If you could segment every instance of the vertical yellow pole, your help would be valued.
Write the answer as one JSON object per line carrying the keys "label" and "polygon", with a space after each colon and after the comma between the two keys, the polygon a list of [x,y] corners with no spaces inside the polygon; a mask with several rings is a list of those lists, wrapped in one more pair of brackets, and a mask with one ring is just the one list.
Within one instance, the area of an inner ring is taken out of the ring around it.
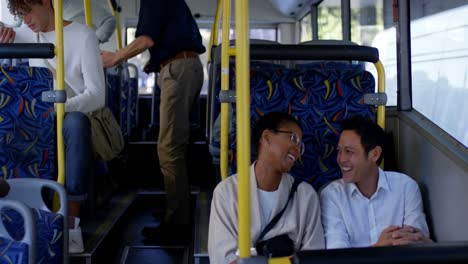
{"label": "vertical yellow pole", "polygon": [[[380,60],[374,64],[377,70],[378,80],[378,92],[381,93],[385,93],[385,73],[384,68]],[[381,128],[385,129],[385,105],[378,105],[377,108],[377,123]],[[381,162],[380,166],[383,170],[385,163],[385,159]]]}
{"label": "vertical yellow pole", "polygon": [[248,0],[236,0],[235,5],[236,37],[236,95],[237,101],[236,105],[237,113],[237,154],[238,168],[239,222],[239,242],[240,258],[250,258],[250,183],[249,166],[251,161],[250,146],[250,85],[249,78],[250,66],[249,62],[248,17]]}
{"label": "vertical yellow pole", "polygon": [[83,5],[84,3],[85,18],[86,24],[89,28],[93,28],[92,15],[91,0],[82,0],[84,1]]}
{"label": "vertical yellow pole", "polygon": [[118,11],[113,7],[111,0],[108,1],[108,2],[114,16],[116,20],[116,30],[115,32],[116,36],[116,40],[117,50],[120,50],[122,47],[122,42],[121,27],[119,15]]}
{"label": "vertical yellow pole", "polygon": [[[231,15],[231,0],[223,0],[222,34],[221,59],[221,91],[228,91],[230,87],[229,86],[229,58],[230,42],[229,35],[230,31]],[[229,111],[230,103],[224,102],[221,105],[221,132],[220,139],[220,167],[222,180],[226,179],[228,175],[228,145],[229,115]]]}
{"label": "vertical yellow pole", "polygon": [[[56,60],[56,69],[57,87],[56,89],[60,90],[64,89],[64,46],[63,37],[63,17],[62,0],[54,0],[54,7],[55,13],[54,20],[55,24],[56,40],[56,46],[55,50]],[[65,182],[65,157],[63,136],[62,134],[64,114],[65,112],[65,107],[64,103],[58,103],[56,107],[57,111],[57,148],[58,170],[58,177],[57,181],[63,185]]]}
{"label": "vertical yellow pole", "polygon": [[[378,78],[378,92],[381,93],[385,93],[385,72],[382,64],[380,60],[374,64],[377,70]],[[385,106],[383,105],[378,105],[377,110],[377,124],[384,129],[385,127]]]}
{"label": "vertical yellow pole", "polygon": [[214,22],[211,28],[211,32],[210,37],[208,51],[208,62],[209,64],[212,60],[211,55],[212,50],[211,52],[213,46],[218,44],[219,20],[220,21],[222,1],[224,0],[218,0]]}

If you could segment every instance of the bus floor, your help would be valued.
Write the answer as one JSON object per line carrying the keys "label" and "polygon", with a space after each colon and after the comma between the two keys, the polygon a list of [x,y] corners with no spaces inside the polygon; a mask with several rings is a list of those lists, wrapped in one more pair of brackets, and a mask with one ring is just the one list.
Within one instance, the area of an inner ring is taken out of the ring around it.
{"label": "bus floor", "polygon": [[[190,222],[192,227],[189,234],[183,234],[175,233],[168,238],[164,238],[158,242],[147,241],[141,234],[141,230],[145,227],[149,226],[154,227],[159,225],[159,222],[163,215],[163,211],[159,205],[165,204],[165,194],[160,192],[141,191],[134,203],[129,213],[132,217],[126,226],[122,233],[122,242],[120,248],[123,252],[119,258],[121,264],[142,263],[189,263],[193,254],[193,231],[194,222],[193,217]],[[195,209],[197,203],[199,191],[192,188],[191,202],[193,200],[191,208]],[[180,237],[188,237],[188,240],[179,240]],[[180,232],[175,229],[174,232]],[[160,209],[155,211],[155,208]],[[158,216],[156,219],[154,215]]]}
{"label": "bus floor", "polygon": [[[204,140],[195,140],[196,136],[189,144],[187,156],[188,156],[189,179],[191,187],[192,214],[193,218],[189,236],[184,243],[178,243],[177,239],[180,234],[174,234],[174,238],[158,243],[145,243],[141,232],[144,227],[157,227],[162,216],[165,208],[165,198],[163,178],[159,166],[156,148],[158,143],[154,141],[132,141],[127,144],[124,152],[119,160],[110,163],[109,169],[110,181],[103,177],[96,177],[96,190],[106,190],[113,189],[111,182],[115,182],[117,193],[111,192],[112,197],[103,205],[95,205],[91,202],[89,216],[84,218],[81,225],[85,247],[85,253],[70,255],[70,263],[200,263],[208,263],[207,244],[209,211],[208,207],[211,202],[211,193],[216,183],[215,169],[211,163],[208,147]],[[90,201],[99,200],[100,196],[90,197]],[[158,217],[152,217],[155,212]]]}
{"label": "bus floor", "polygon": [[85,253],[70,255],[70,263],[119,263],[123,264],[138,263],[193,263],[194,245],[199,238],[194,239],[194,235],[200,234],[196,218],[200,218],[200,212],[205,210],[199,210],[200,204],[200,190],[194,186],[191,190],[192,211],[193,215],[191,233],[185,235],[191,239],[183,241],[178,241],[179,234],[174,234],[174,238],[169,241],[152,242],[148,243],[141,234],[143,228],[149,226],[157,227],[164,211],[165,192],[156,190],[145,190],[131,191],[114,196],[108,205],[98,210],[92,220],[83,223],[82,228],[85,247]]}

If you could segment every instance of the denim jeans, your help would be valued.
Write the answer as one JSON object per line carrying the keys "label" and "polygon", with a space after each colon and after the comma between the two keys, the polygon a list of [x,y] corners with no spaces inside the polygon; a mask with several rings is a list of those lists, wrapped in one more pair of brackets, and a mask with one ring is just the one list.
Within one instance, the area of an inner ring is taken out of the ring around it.
{"label": "denim jeans", "polygon": [[82,201],[86,199],[88,191],[87,190],[88,182],[90,179],[93,172],[94,158],[91,137],[91,126],[87,115],[80,112],[70,112],[65,114],[63,126],[63,135],[65,147],[65,187],[70,201]]}

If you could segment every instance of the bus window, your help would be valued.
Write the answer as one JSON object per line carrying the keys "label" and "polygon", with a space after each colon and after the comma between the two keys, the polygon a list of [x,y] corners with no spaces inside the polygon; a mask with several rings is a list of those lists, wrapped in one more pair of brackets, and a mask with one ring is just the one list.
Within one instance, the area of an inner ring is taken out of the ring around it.
{"label": "bus window", "polygon": [[277,41],[277,32],[276,28],[251,28],[249,31],[249,37],[252,39],[261,39],[266,40]]}
{"label": "bus window", "polygon": [[312,36],[311,13],[309,13],[303,17],[300,21],[300,42],[303,42],[312,40]]}
{"label": "bus window", "polygon": [[[249,31],[250,39],[262,39],[276,41],[277,39],[277,30],[275,26],[267,27],[257,27],[253,26]],[[205,67],[204,68],[204,83],[201,91],[201,95],[206,95],[208,91],[208,74],[206,65],[207,65],[208,56],[208,52],[204,52],[206,53],[200,55],[200,59],[202,63]],[[205,47],[208,48],[211,31],[211,28],[203,27],[203,25],[200,25],[200,33],[202,37],[202,42]],[[235,29],[231,28],[230,31],[230,40],[235,39]],[[220,28],[218,35],[218,39],[219,38],[217,43],[221,43],[222,32]]]}
{"label": "bus window", "polygon": [[465,5],[460,6],[460,1],[446,1],[439,3],[423,1],[411,1],[411,46],[413,107],[462,143],[467,147],[468,143],[468,48],[468,21],[466,17],[468,13],[468,1],[464,1]]}
{"label": "bus window", "polygon": [[[397,104],[396,57],[396,36],[394,30],[386,30],[392,33],[383,34],[379,34],[385,30],[393,28],[393,15],[390,8],[386,8],[384,13],[383,0],[374,0],[366,2],[356,1],[351,1],[351,41],[361,45],[371,46],[379,49],[380,59],[386,71],[386,92],[388,97],[387,106],[393,106]],[[377,76],[375,66],[370,63],[366,63],[366,70],[370,71],[375,76]],[[393,45],[386,45],[390,43]]]}
{"label": "bus window", "polygon": [[[202,63],[204,71],[204,80],[201,92],[202,96],[207,94],[208,84],[209,79],[208,74],[207,67],[206,67],[208,59],[208,47],[210,38],[211,30],[210,28],[204,28],[200,27],[199,30],[202,37],[202,41],[203,45],[207,48],[207,52],[204,52],[206,53],[200,55],[200,59]],[[218,33],[221,34],[221,33],[222,32]]]}
{"label": "bus window", "polygon": [[[377,33],[383,30],[384,28],[384,23],[383,8],[382,4],[383,0],[376,0],[368,2],[360,2],[351,1],[351,41],[356,43],[362,45],[370,46]],[[394,26],[392,24],[385,26],[385,27]],[[390,14],[385,14],[392,16],[391,12]]]}
{"label": "bus window", "polygon": [[337,0],[325,0],[318,5],[318,39],[328,39],[341,40],[343,39],[342,34],[341,5],[341,1]]}

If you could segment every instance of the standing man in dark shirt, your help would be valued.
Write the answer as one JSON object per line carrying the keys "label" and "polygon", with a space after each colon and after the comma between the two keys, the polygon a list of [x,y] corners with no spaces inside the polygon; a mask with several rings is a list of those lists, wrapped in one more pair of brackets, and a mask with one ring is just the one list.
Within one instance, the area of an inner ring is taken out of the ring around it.
{"label": "standing man in dark shirt", "polygon": [[[101,52],[104,67],[111,67],[148,49],[151,57],[145,68],[146,73],[159,71],[158,84],[161,89],[160,118],[160,128],[157,148],[161,170],[163,174],[167,199],[166,214],[162,225],[170,228],[159,228],[159,230],[167,230],[175,228],[179,230],[190,230],[188,226],[190,219],[189,186],[186,168],[186,150],[189,139],[189,116],[193,102],[198,98],[203,82],[203,67],[198,55],[205,52],[199,30],[190,10],[184,0],[140,0],[139,18],[135,40],[127,46],[114,53],[110,52]],[[151,238],[160,234],[155,228],[146,228],[142,231],[144,236]]]}

